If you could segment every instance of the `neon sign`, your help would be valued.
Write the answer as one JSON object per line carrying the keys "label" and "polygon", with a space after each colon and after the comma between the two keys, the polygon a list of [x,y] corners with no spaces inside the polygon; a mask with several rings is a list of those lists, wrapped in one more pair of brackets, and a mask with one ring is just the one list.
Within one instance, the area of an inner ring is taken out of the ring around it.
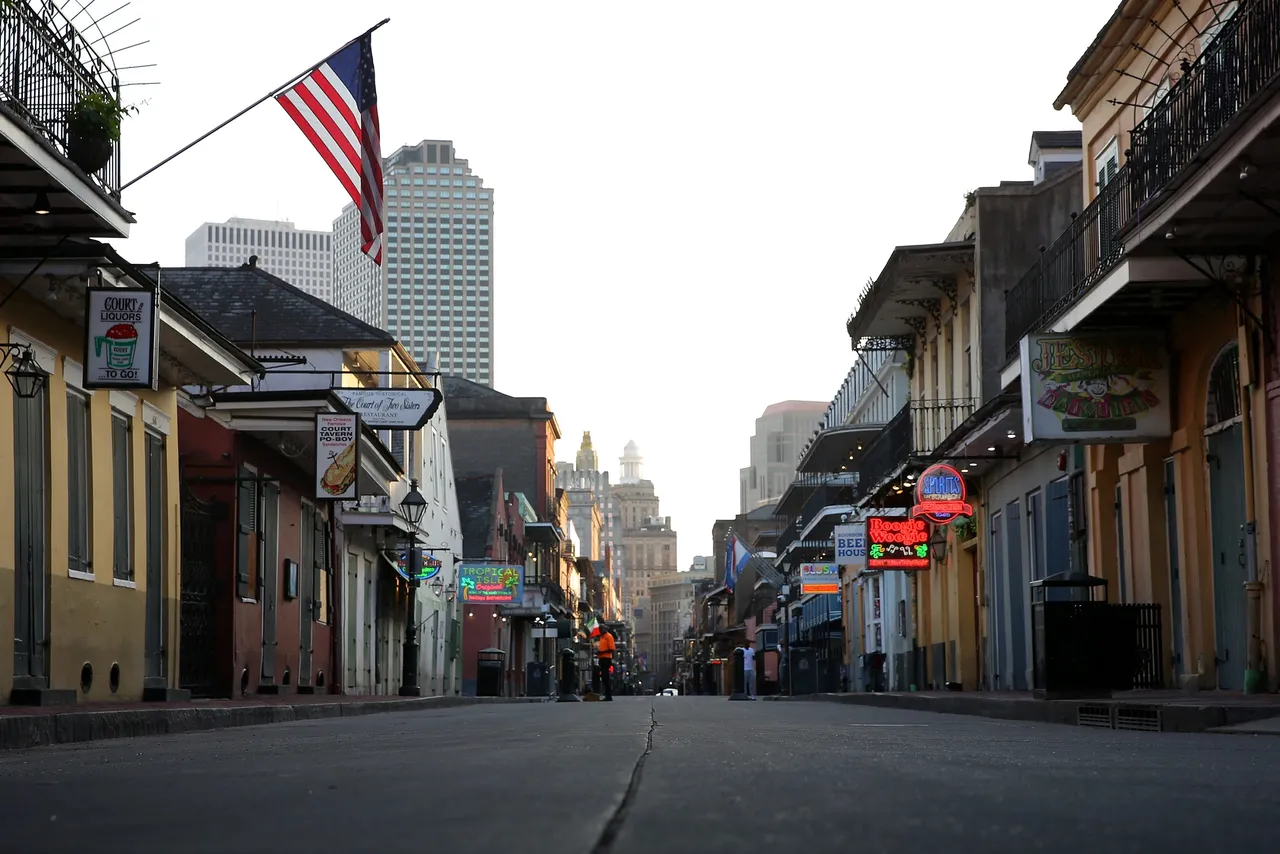
{"label": "neon sign", "polygon": [[924,520],[915,518],[893,517],[870,517],[867,521],[867,570],[886,569],[911,570],[928,569],[930,564],[929,553],[929,529]]}
{"label": "neon sign", "polygon": [[460,600],[466,603],[489,604],[518,604],[522,603],[523,585],[523,566],[517,565],[487,564],[464,564],[459,571]]}
{"label": "neon sign", "polygon": [[935,524],[945,524],[957,518],[973,516],[972,506],[966,502],[967,494],[966,484],[960,472],[951,466],[944,464],[938,464],[927,468],[919,478],[916,487],[916,504],[911,511],[912,518],[921,517]]}

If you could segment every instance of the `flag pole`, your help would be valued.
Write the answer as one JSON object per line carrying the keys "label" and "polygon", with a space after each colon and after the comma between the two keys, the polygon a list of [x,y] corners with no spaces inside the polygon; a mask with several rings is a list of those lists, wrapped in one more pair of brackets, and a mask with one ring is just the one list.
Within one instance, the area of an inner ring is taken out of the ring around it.
{"label": "flag pole", "polygon": [[304,71],[296,75],[199,137],[122,185],[118,190],[122,191],[168,163],[241,117],[322,66],[332,56],[348,47],[388,23],[390,18],[384,19]]}

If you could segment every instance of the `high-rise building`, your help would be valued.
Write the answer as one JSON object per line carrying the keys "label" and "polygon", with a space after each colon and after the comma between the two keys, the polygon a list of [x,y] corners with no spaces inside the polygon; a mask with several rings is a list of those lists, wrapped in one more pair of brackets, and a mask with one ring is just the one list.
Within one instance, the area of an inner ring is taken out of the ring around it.
{"label": "high-rise building", "polygon": [[776,503],[794,479],[799,455],[805,445],[815,432],[828,406],[827,402],[789,400],[769,405],[755,423],[755,432],[750,441],[750,465],[740,470],[740,512],[745,514],[757,508]]}
{"label": "high-rise building", "polygon": [[333,299],[332,236],[330,231],[298,229],[292,222],[250,219],[234,217],[222,223],[205,222],[188,236],[185,242],[185,267],[225,267],[245,265],[253,254],[258,257],[257,266],[308,293],[342,309]]}
{"label": "high-rise building", "polygon": [[430,140],[398,149],[384,161],[386,225],[383,269],[360,252],[359,213],[349,204],[334,223],[337,306],[372,323],[367,312],[380,311],[376,324],[394,334],[421,365],[429,365],[428,351],[436,352],[440,371],[487,386],[493,386],[493,193],[473,171],[466,160],[457,158],[451,141]]}
{"label": "high-rise building", "polygon": [[[610,480],[610,472],[599,470],[598,457],[592,445],[590,431],[584,433],[574,463],[557,462],[556,486],[565,490],[569,500],[571,517],[577,512],[589,515],[590,509],[575,510],[581,505],[590,504],[600,516],[600,534],[598,547],[601,555],[607,550],[611,557],[611,569],[613,578],[620,581],[618,594],[625,607],[627,601],[624,595],[626,588],[627,557],[622,540],[623,525],[620,507],[614,496]],[[632,621],[628,610],[625,615],[626,622]]]}

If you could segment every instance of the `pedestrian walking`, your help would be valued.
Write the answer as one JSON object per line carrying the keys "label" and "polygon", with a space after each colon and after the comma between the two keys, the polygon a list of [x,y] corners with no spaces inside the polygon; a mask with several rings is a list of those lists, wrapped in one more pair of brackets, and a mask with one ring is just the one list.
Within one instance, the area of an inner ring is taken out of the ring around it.
{"label": "pedestrian walking", "polygon": [[748,643],[744,643],[743,650],[743,674],[746,685],[746,694],[749,699],[755,699],[755,692],[756,688],[755,677],[755,651],[752,645]]}
{"label": "pedestrian walking", "polygon": [[597,647],[597,660],[599,677],[604,689],[604,701],[612,701],[612,661],[616,645],[615,641],[611,632],[608,628],[603,628],[599,637]]}

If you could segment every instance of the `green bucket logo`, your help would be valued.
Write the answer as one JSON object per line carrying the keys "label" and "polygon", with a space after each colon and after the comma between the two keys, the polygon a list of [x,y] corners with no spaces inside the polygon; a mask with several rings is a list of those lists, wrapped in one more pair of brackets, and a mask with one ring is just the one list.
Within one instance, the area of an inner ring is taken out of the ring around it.
{"label": "green bucket logo", "polygon": [[127,323],[120,323],[109,328],[106,333],[95,337],[95,354],[97,358],[102,358],[105,350],[107,367],[114,369],[133,369],[139,333],[134,325]]}

